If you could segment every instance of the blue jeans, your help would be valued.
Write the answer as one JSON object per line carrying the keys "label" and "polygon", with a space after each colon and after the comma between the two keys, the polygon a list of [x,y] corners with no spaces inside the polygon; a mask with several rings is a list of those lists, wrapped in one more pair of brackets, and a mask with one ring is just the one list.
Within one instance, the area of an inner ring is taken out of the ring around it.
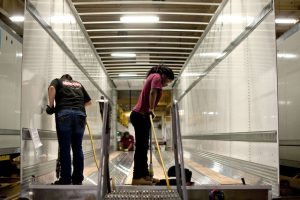
{"label": "blue jeans", "polygon": [[[55,116],[56,122],[57,135],[59,144],[60,152],[61,174],[60,181],[66,184],[70,184],[71,182],[77,184],[82,182],[84,178],[83,174],[84,164],[84,160],[82,148],[82,141],[84,133],[86,121],[86,115],[83,111],[75,109],[62,109],[57,112]],[[72,146],[73,158],[73,172],[71,176],[71,157],[70,152]]]}

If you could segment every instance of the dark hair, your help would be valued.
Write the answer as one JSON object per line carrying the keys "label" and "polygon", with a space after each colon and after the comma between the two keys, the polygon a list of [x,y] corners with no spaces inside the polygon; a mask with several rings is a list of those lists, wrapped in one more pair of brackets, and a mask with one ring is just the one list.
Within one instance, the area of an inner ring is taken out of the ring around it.
{"label": "dark hair", "polygon": [[159,75],[165,74],[168,79],[173,80],[174,80],[174,74],[172,70],[172,69],[169,68],[165,66],[161,65],[153,67],[148,71],[147,77],[151,74],[156,73],[161,74]]}
{"label": "dark hair", "polygon": [[65,80],[69,80],[69,81],[73,80],[71,76],[72,75],[66,74],[65,74],[59,79]]}

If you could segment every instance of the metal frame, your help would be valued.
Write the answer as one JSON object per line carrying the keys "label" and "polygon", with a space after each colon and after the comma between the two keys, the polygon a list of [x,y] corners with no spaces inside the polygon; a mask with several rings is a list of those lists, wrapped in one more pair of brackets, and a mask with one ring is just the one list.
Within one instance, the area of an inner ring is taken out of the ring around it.
{"label": "metal frame", "polygon": [[190,54],[188,58],[183,66],[181,71],[177,78],[174,82],[172,86],[173,87],[175,87],[177,83],[178,78],[180,77],[188,63],[189,63],[191,59],[194,55],[197,50],[202,42],[213,26],[215,22],[219,16],[226,5],[228,1],[229,0],[224,0],[221,5],[220,5],[215,13],[215,14],[210,21],[210,22],[203,33],[195,46],[193,51]]}
{"label": "metal frame", "polygon": [[137,46],[132,46],[130,47],[97,47],[94,49],[99,50],[103,50],[110,49],[108,50],[114,49],[118,50],[127,49],[168,49],[172,50],[170,49],[175,50],[193,50],[193,48],[179,47],[149,47],[143,46],[145,47],[141,46],[143,47]]}
{"label": "metal frame", "polygon": [[31,15],[40,25],[49,35],[65,53],[73,62],[82,72],[97,89],[99,91],[113,104],[112,100],[110,98],[100,87],[95,81],[89,74],[81,64],[76,57],[64,42],[56,33],[52,28],[42,17],[38,11],[32,3],[28,0],[27,2],[26,0],[26,9]]}
{"label": "metal frame", "polygon": [[87,33],[85,28],[74,6],[71,0],[66,0],[66,1],[68,4],[80,28],[93,52],[100,65],[104,72],[107,76],[109,80],[111,85],[115,88],[116,88],[116,86],[113,81],[112,81],[107,73],[105,68],[99,56],[99,53],[98,55],[96,50],[95,50],[91,40]]}
{"label": "metal frame", "polygon": [[[158,24],[194,24],[203,25],[207,25],[210,23],[206,22],[198,22],[194,21],[196,22],[180,21],[159,21],[155,23]],[[117,21],[91,21],[87,22],[82,22],[82,23],[87,25],[94,24],[120,24],[123,22]]]}
{"label": "metal frame", "polygon": [[213,13],[198,13],[180,12],[90,12],[86,13],[82,12],[79,12],[77,13],[81,16],[86,15],[84,16],[102,15],[180,15],[197,16],[212,16],[215,14]]}
{"label": "metal frame", "polygon": [[[38,129],[39,136],[41,140],[57,140],[57,135],[56,131],[44,130]],[[22,140],[31,140],[31,136],[28,128],[23,128],[22,131]],[[101,139],[101,135],[96,135],[92,137],[95,140],[99,140]],[[90,136],[88,135],[84,135],[83,138],[83,140],[90,140]],[[20,133],[21,132],[18,132],[18,136]]]}
{"label": "metal frame", "polygon": [[108,192],[110,192],[109,171],[109,154],[110,138],[110,134],[109,119],[110,109],[109,104],[107,100],[104,100],[99,102],[100,112],[103,118],[102,135],[101,147],[100,154],[99,164],[98,181],[97,194],[98,200],[102,200]]}
{"label": "metal frame", "polygon": [[119,41],[115,42],[93,42],[93,44],[103,44],[101,45],[106,44],[168,44],[189,45],[194,45],[197,43],[189,42],[167,42],[151,41],[132,41],[128,42],[128,41],[126,42],[122,41]]}
{"label": "metal frame", "polygon": [[110,32],[127,31],[143,31],[148,32],[152,31],[161,32],[200,32],[200,33],[204,32],[204,30],[194,29],[196,30],[190,29],[143,29],[133,28],[129,29],[124,28],[122,29],[86,29],[87,32]]}
{"label": "metal frame", "polygon": [[[161,51],[135,51],[136,54],[146,54],[144,53],[153,54],[166,54],[181,55],[189,55],[189,52],[179,52],[175,51],[173,52],[165,51],[159,52]],[[98,52],[98,54],[109,54],[114,53],[116,52]],[[118,53],[124,52],[122,51],[118,51]]]}
{"label": "metal frame", "polygon": [[107,36],[90,36],[91,39],[95,39],[108,38],[173,38],[190,39],[198,39],[198,37],[190,36],[174,36],[162,35],[164,36],[156,35],[130,35],[114,36],[109,35]]}
{"label": "metal frame", "polygon": [[[107,66],[117,66],[121,67],[128,66],[141,66],[139,65],[144,66],[151,65],[149,66],[158,65],[162,62],[159,63],[127,63],[111,64],[107,64]],[[173,66],[176,64],[165,64],[166,66],[171,65],[169,66]],[[176,68],[180,70],[180,67],[172,67],[172,69],[176,69]],[[108,69],[111,67],[107,67]],[[110,68],[114,68],[116,67],[112,67]]]}
{"label": "metal frame", "polygon": [[5,148],[0,148],[0,155],[13,154],[20,153],[21,152],[21,148],[19,147],[9,147]]}
{"label": "metal frame", "polygon": [[[181,101],[184,96],[199,82],[211,71],[222,61],[245,39],[252,33],[255,29],[268,15],[273,9],[273,1],[270,1],[263,9],[260,13],[258,17],[254,19],[252,23],[246,27],[245,28],[243,32],[237,36],[235,40],[233,40],[224,50],[223,49],[222,56],[216,59],[215,59],[213,63],[209,65],[203,73],[204,75],[199,76],[196,80],[194,80],[186,90],[179,96],[177,100]],[[193,55],[195,53],[193,52],[187,62],[187,64]],[[176,86],[177,82],[177,80],[173,85],[172,87]],[[198,46],[195,48],[195,52],[197,50]],[[202,35],[205,37],[205,34]],[[183,69],[181,73],[183,72],[184,68]],[[201,37],[203,40],[202,36]]]}
{"label": "metal frame", "polygon": [[[186,186],[185,168],[184,164],[183,151],[181,134],[179,116],[178,107],[178,103],[175,99],[172,106],[172,125],[173,139],[173,143],[175,163],[176,178],[177,188],[178,192],[183,199],[183,200],[187,200],[188,198]],[[179,164],[178,153],[180,156],[180,162]],[[178,171],[181,170],[181,172]]]}
{"label": "metal frame", "polygon": [[[150,56],[144,56],[140,55],[142,56],[137,55],[135,58],[163,58],[168,59],[166,58],[175,59],[177,60],[175,61],[179,60],[177,61],[181,60],[183,61],[188,57],[181,56],[183,57],[169,56],[153,56],[149,55]],[[101,58],[106,60],[103,60],[103,62],[104,62],[108,60],[114,60],[123,59],[125,58],[120,58],[116,57],[116,58],[110,56],[106,56]]]}
{"label": "metal frame", "polygon": [[277,131],[275,130],[273,131],[266,131],[246,132],[241,132],[221,133],[204,134],[198,135],[186,135],[182,137],[183,139],[202,140],[212,140],[231,141],[237,141],[256,142],[265,142],[276,143],[277,141]]}
{"label": "metal frame", "polygon": [[163,5],[167,4],[165,5],[207,5],[211,6],[211,5],[215,6],[219,6],[221,4],[217,3],[216,3],[196,2],[172,2],[154,1],[111,1],[107,2],[103,1],[105,2],[74,2],[74,5],[98,5],[115,4],[124,4],[126,5],[131,4],[135,4],[139,5],[144,4],[159,5],[163,4]]}
{"label": "metal frame", "polygon": [[[126,62],[136,62],[137,60],[106,60],[102,62],[105,63],[112,63],[123,62],[121,63]],[[155,62],[163,62],[167,60],[138,60],[139,63],[140,62],[150,62],[148,61]],[[167,61],[170,62],[177,63],[181,63],[185,61],[181,60],[169,60],[171,61]]]}
{"label": "metal frame", "polygon": [[0,135],[20,135],[20,130],[12,129],[0,129]]}
{"label": "metal frame", "polygon": [[22,38],[13,30],[5,23],[0,19],[0,27],[7,32],[14,38],[22,44],[23,42],[23,38]]}

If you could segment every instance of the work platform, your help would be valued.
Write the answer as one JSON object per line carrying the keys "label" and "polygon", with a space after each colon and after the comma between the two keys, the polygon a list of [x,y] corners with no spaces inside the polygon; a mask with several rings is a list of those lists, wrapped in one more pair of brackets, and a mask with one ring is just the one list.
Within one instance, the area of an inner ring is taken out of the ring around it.
{"label": "work platform", "polygon": [[[201,164],[187,160],[185,167],[191,170],[193,174],[192,180],[195,184],[192,186],[187,186],[188,199],[192,200],[201,199],[208,199],[209,193],[213,190],[220,190],[224,193],[225,199],[236,200],[262,200],[271,199],[271,186],[267,185],[244,185],[238,180],[220,174],[207,167],[205,163]],[[134,152],[113,152],[110,155],[109,167],[110,165],[110,177],[115,179],[115,186],[112,192],[106,195],[104,199],[166,199],[181,199],[176,189],[176,186],[171,186],[171,190],[169,192],[166,186],[133,186],[129,184],[132,178],[133,158]],[[89,163],[90,166],[86,168],[85,173],[86,178],[82,186],[74,185],[41,185],[37,183],[30,184],[30,198],[33,200],[48,200],[53,199],[57,200],[61,199],[66,200],[70,199],[74,200],[97,200],[97,185],[98,173],[94,163]],[[155,177],[162,179],[164,178],[160,164],[156,156],[153,156],[153,164]],[[167,169],[175,163],[172,156],[173,152],[162,151],[162,155]]]}
{"label": "work platform", "polygon": [[[269,192],[271,190],[271,186],[261,186],[239,185],[240,186],[232,185],[222,185],[218,186],[214,185],[204,185],[200,186],[188,186],[187,189],[188,195],[188,199],[191,200],[208,199],[210,191],[215,190],[222,190],[226,199],[235,200],[270,200],[271,196]],[[30,199],[35,200],[54,200],[97,200],[97,186],[89,185],[84,185],[80,186],[76,185],[64,185],[60,186],[54,185],[30,185]],[[176,186],[171,186],[171,190],[169,191],[163,186],[117,186],[115,191],[111,193],[106,195],[105,199],[123,199],[127,200],[136,199],[145,199],[149,200],[160,199],[171,200],[181,199],[178,195],[176,190]]]}

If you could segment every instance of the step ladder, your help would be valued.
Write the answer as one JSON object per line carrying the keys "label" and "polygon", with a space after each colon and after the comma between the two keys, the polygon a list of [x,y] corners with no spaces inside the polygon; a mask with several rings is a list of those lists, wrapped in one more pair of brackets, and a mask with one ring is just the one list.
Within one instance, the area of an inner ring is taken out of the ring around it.
{"label": "step ladder", "polygon": [[178,193],[177,190],[171,190],[169,191],[165,189],[160,190],[146,189],[146,188],[142,190],[141,189],[135,190],[130,190],[114,191],[105,195],[105,200],[138,200],[142,199],[153,200],[181,200],[181,198]]}
{"label": "step ladder", "polygon": [[[184,168],[183,151],[181,137],[178,107],[178,103],[175,99],[172,106],[172,123],[173,143],[175,163],[176,179],[176,189],[169,190],[165,187],[151,186],[132,186],[126,187],[126,190],[119,190],[111,191],[109,181],[106,181],[103,185],[100,181],[103,180],[109,180],[109,173],[99,171],[100,180],[98,185],[99,191],[99,199],[136,199],[147,199],[151,200],[158,199],[187,200],[188,198],[186,186],[186,181]],[[103,150],[100,155],[101,162],[100,160],[100,165],[105,169],[106,167],[101,165],[102,162],[104,165],[108,165],[108,158],[104,158],[109,155],[108,154],[109,140],[106,140],[107,135],[101,135],[104,141],[103,145],[108,144]],[[105,109],[105,104],[104,105],[104,111]]]}

